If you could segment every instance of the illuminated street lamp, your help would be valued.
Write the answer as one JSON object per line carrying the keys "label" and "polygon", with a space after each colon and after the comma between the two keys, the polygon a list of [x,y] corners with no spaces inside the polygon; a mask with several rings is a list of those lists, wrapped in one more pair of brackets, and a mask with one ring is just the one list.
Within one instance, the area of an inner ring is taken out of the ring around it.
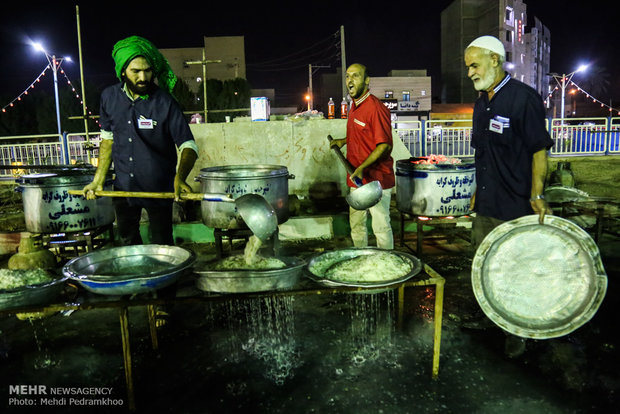
{"label": "illuminated street lamp", "polygon": [[66,146],[62,144],[62,133],[59,108],[58,79],[57,73],[63,61],[71,61],[71,57],[56,57],[55,55],[51,55],[44,49],[40,43],[33,43],[33,46],[36,50],[44,53],[53,72],[54,80],[54,87],[55,99],[56,113],[58,133],[61,144],[65,151],[64,156],[63,154],[65,164],[69,163],[68,153],[66,151]]}
{"label": "illuminated street lamp", "polygon": [[565,111],[565,89],[568,82],[569,84],[571,80],[575,73],[581,72],[587,69],[587,65],[581,65],[578,69],[572,72],[567,75],[566,74],[560,75],[556,73],[549,73],[550,76],[552,76],[561,89],[561,120],[562,124],[564,123]]}

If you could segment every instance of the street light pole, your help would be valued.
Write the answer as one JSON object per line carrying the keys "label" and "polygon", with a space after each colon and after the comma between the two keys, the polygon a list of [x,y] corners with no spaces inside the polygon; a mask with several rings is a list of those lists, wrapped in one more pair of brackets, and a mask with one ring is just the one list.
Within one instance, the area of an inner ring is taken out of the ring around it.
{"label": "street light pole", "polygon": [[576,70],[568,74],[569,75],[564,74],[560,76],[556,73],[549,73],[554,79],[561,89],[561,112],[560,116],[562,125],[564,123],[565,111],[565,92],[566,84],[570,82],[573,76],[577,73],[583,71],[587,68],[587,65],[582,65]]}
{"label": "street light pole", "polygon": [[204,122],[208,124],[208,118],[207,95],[207,73],[206,75],[207,66],[205,65],[212,63],[220,63],[223,61],[219,59],[215,60],[206,60],[206,52],[204,47],[202,50],[202,60],[196,61],[186,61],[183,63],[188,65],[195,64],[202,64],[202,70],[203,76],[202,83],[204,88],[203,91]]}
{"label": "street light pole", "polygon": [[58,86],[58,78],[57,73],[60,68],[62,63],[64,60],[71,61],[70,57],[62,57],[58,58],[54,55],[50,55],[40,44],[37,43],[33,46],[38,50],[44,53],[53,72],[54,82],[54,89],[56,113],[58,134],[60,143],[63,150],[63,160],[65,164],[69,164],[69,157],[67,145],[63,141],[63,137],[61,125]]}
{"label": "street light pole", "polygon": [[[57,67],[57,60],[55,55],[52,55],[50,63],[52,67],[54,79],[54,91],[55,95],[56,113],[58,131],[59,137],[62,133],[59,106],[58,82],[57,69],[59,65]],[[66,159],[65,162],[66,164]]]}

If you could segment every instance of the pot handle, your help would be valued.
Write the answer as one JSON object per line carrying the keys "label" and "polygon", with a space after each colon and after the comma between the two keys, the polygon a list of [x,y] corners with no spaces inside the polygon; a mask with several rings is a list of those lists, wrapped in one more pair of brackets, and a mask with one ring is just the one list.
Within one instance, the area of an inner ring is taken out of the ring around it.
{"label": "pot handle", "polygon": [[287,177],[287,179],[295,179],[295,175],[293,174],[289,174]]}

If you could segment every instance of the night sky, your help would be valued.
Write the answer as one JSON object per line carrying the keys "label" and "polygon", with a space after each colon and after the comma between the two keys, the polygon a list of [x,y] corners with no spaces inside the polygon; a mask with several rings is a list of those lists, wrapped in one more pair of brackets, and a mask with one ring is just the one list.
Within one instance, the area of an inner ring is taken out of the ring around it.
{"label": "night sky", "polygon": [[[426,69],[436,82],[440,80],[440,13],[452,0],[393,2],[376,3],[381,7],[374,9],[365,5],[331,6],[329,2],[302,2],[298,4],[270,2],[253,2],[252,7],[199,5],[182,2],[160,3],[167,7],[158,7],[155,2],[139,3],[90,2],[79,6],[85,82],[103,86],[115,82],[111,50],[117,40],[135,34],[148,38],[160,48],[202,47],[202,36],[245,36],[247,76],[252,88],[276,88],[276,94],[302,97],[307,86],[308,64],[333,66],[318,71],[333,72],[340,61],[327,52],[319,56],[317,48],[328,48],[337,44],[335,35],[344,25],[347,64],[358,61],[366,64],[374,76],[386,76],[391,69]],[[34,50],[29,44],[30,40],[39,40],[51,54],[72,56],[74,63],[64,63],[63,67],[71,81],[78,82],[80,78],[76,10],[76,3],[62,1],[35,3],[21,1],[29,6],[4,5],[0,18],[0,34],[2,57],[0,64],[0,95],[18,95],[33,81],[47,64],[43,54]],[[551,31],[551,71],[568,74],[584,62],[598,66],[612,84],[607,95],[599,98],[608,102],[610,98],[620,101],[619,83],[620,69],[617,50],[620,43],[620,30],[616,30],[617,20],[611,2],[598,0],[584,1],[553,1],[527,0],[528,16],[536,15]],[[170,9],[171,4],[184,4],[180,9]]]}

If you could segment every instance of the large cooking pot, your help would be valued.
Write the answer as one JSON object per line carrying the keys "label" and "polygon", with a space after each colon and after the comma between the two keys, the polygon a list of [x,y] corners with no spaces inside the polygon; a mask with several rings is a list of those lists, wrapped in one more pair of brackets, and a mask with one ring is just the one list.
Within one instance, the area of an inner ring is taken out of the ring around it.
{"label": "large cooking pot", "polygon": [[[70,190],[80,190],[94,179],[94,168],[68,168],[52,173],[40,173],[25,175],[16,180],[19,185],[18,190],[22,192],[22,197],[26,228],[31,233],[56,233],[85,231],[113,223],[115,215],[111,198],[98,198],[94,200],[87,200],[82,196],[68,194]],[[111,173],[110,178],[105,180],[105,189],[112,189]]]}
{"label": "large cooking pot", "polygon": [[[201,182],[201,192],[208,193],[214,192],[230,194],[235,199],[245,194],[258,194],[264,197],[275,210],[278,224],[287,221],[289,216],[288,199],[288,179],[294,178],[284,166],[258,164],[254,165],[232,165],[211,167],[202,169],[196,180]],[[201,201],[201,207],[202,219],[204,224],[211,228],[230,229],[243,229],[247,227],[237,209],[235,204],[209,201]]]}
{"label": "large cooking pot", "polygon": [[425,163],[423,159],[417,158],[396,161],[395,173],[396,179],[396,204],[399,211],[419,216],[435,217],[460,216],[469,213],[470,200],[476,188],[475,179],[475,167],[473,162],[461,162],[456,164],[448,163]]}

